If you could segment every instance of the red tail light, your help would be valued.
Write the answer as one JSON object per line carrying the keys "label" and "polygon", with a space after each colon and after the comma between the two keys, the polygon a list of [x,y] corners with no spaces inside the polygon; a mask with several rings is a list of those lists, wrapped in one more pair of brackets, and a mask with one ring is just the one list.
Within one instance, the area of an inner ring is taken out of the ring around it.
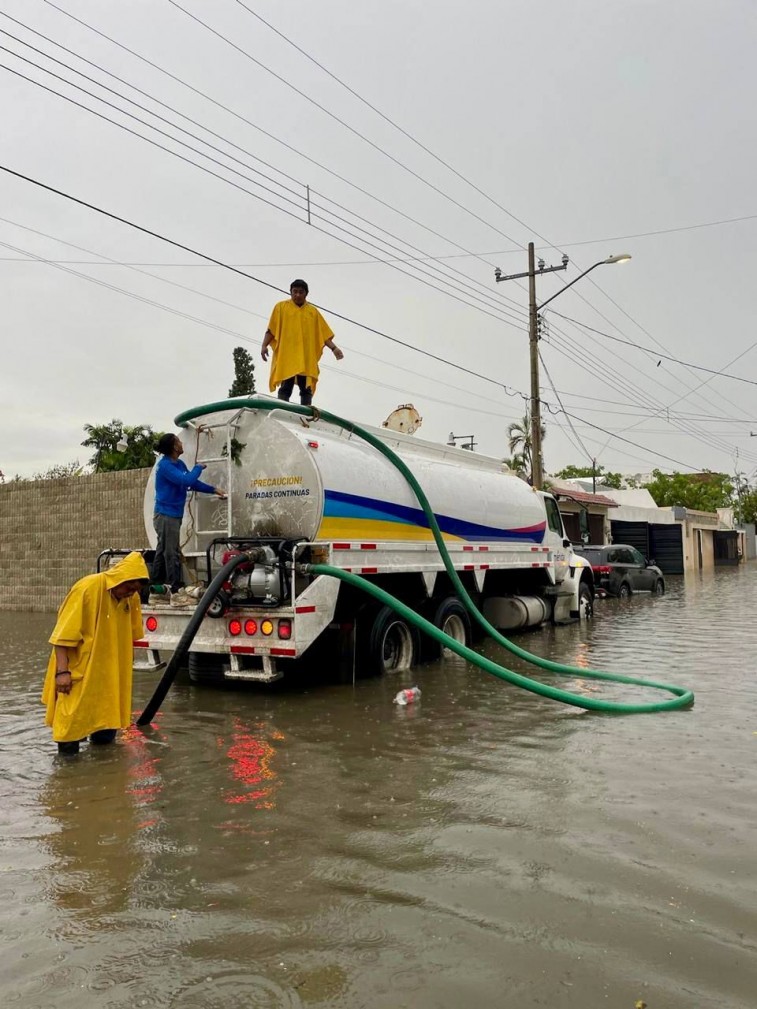
{"label": "red tail light", "polygon": [[145,627],[149,632],[153,632],[157,630],[158,626],[158,621],[156,617],[151,615],[146,618],[145,623]]}
{"label": "red tail light", "polygon": [[258,627],[257,622],[253,619],[249,619],[245,621],[244,628],[245,634],[249,636],[253,636],[257,633]]}
{"label": "red tail light", "polygon": [[278,623],[278,638],[287,640],[291,639],[292,629],[290,619],[281,619]]}
{"label": "red tail light", "polygon": [[228,629],[230,636],[239,636],[242,632],[242,624],[240,620],[236,619],[229,620]]}
{"label": "red tail light", "polygon": [[593,572],[597,575],[609,575],[612,571],[612,567],[609,565],[596,565],[592,567]]}

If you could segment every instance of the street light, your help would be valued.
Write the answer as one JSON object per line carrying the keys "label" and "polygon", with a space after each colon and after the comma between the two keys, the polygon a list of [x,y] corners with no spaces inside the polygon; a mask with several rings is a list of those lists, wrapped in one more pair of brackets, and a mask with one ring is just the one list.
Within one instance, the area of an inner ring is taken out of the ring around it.
{"label": "street light", "polygon": [[456,435],[452,432],[450,432],[447,444],[451,447],[456,447],[457,442],[460,441],[465,442],[460,448],[467,450],[474,451],[476,444],[474,440],[475,435],[463,435],[465,436]]}
{"label": "street light", "polygon": [[494,270],[496,282],[525,277],[529,279],[529,336],[531,387],[530,408],[531,434],[532,483],[537,489],[543,485],[543,465],[541,445],[541,421],[538,358],[538,313],[549,303],[593,270],[599,266],[627,262],[633,257],[627,253],[613,255],[595,263],[537,307],[536,298],[536,276],[567,269],[568,257],[563,255],[561,265],[546,267],[541,259],[537,270],[534,258],[534,242],[528,244],[528,269],[526,273],[504,276],[499,269]]}
{"label": "street light", "polygon": [[596,263],[584,271],[549,298],[536,308],[537,312],[541,311],[546,305],[564,292],[597,267],[603,265],[611,265],[630,261],[633,257],[629,254],[625,253],[624,254],[614,255]]}

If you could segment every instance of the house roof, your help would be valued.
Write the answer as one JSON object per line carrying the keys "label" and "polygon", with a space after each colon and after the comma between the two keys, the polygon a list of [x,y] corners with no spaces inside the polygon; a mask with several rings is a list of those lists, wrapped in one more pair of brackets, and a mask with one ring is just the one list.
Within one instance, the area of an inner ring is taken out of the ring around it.
{"label": "house roof", "polygon": [[617,502],[604,495],[587,492],[572,489],[561,489],[553,486],[552,491],[556,497],[574,501],[580,504],[591,505],[596,505],[610,508],[618,506]]}

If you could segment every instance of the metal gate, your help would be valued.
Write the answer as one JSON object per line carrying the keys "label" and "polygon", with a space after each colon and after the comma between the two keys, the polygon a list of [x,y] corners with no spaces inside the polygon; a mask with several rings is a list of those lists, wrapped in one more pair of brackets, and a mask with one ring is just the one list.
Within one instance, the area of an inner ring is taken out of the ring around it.
{"label": "metal gate", "polygon": [[655,561],[656,565],[666,574],[684,574],[684,558],[682,536],[682,527],[678,524],[650,524],[649,531],[650,552],[647,556]]}
{"label": "metal gate", "polygon": [[611,522],[611,531],[613,543],[629,545],[636,548],[645,557],[649,558],[649,524],[645,522],[634,522],[615,520]]}
{"label": "metal gate", "polygon": [[610,522],[613,542],[633,546],[649,560],[654,560],[657,566],[666,574],[684,574],[684,561],[682,531],[680,524],[663,524],[614,520]]}

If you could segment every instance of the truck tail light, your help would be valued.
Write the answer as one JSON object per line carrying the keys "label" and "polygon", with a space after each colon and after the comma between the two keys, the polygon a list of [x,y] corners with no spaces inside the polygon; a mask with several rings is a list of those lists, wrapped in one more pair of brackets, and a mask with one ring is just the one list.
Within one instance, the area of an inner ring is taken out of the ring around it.
{"label": "truck tail light", "polygon": [[239,636],[242,632],[242,624],[240,620],[236,619],[231,619],[228,624],[228,630],[230,635],[235,637]]}
{"label": "truck tail light", "polygon": [[608,565],[597,565],[592,567],[594,574],[599,575],[609,575],[612,571],[612,567]]}
{"label": "truck tail light", "polygon": [[284,639],[286,640],[291,639],[292,629],[291,620],[287,619],[281,619],[278,623],[278,635],[280,639]]}
{"label": "truck tail light", "polygon": [[145,627],[149,632],[153,632],[157,630],[158,626],[158,621],[156,617],[151,615],[146,618],[145,623]]}
{"label": "truck tail light", "polygon": [[274,628],[273,622],[269,619],[264,619],[261,624],[261,628],[262,634],[266,636],[270,636],[273,632]]}
{"label": "truck tail light", "polygon": [[245,635],[252,636],[256,634],[258,629],[258,623],[253,619],[249,619],[245,621],[244,627]]}

